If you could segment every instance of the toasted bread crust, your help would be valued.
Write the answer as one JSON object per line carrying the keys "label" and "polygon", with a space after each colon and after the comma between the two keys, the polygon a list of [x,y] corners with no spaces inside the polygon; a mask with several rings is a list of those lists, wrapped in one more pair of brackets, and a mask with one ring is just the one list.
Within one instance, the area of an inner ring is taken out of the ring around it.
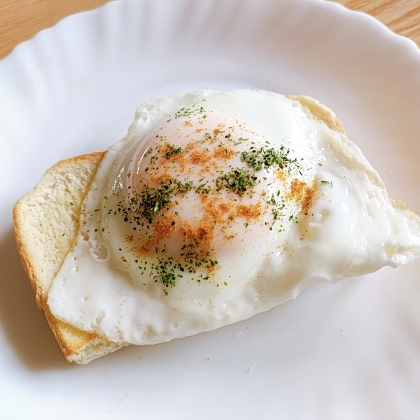
{"label": "toasted bread crust", "polygon": [[[106,152],[97,152],[60,161],[47,171],[33,190],[18,200],[13,210],[15,236],[22,263],[35,292],[37,305],[44,313],[52,331],[64,355],[69,360],[83,365],[97,358],[119,349],[122,345],[111,342],[105,338],[94,333],[85,332],[59,320],[51,313],[47,304],[48,291],[67,254],[73,245],[79,228],[78,218],[83,200],[96,173],[100,163]],[[317,119],[322,121],[333,130],[344,133],[343,127],[333,112],[314,99],[306,96],[289,95],[289,99],[297,101]],[[65,227],[62,234],[56,230]],[[51,220],[55,216],[57,224]]]}
{"label": "toasted bread crust", "polygon": [[290,99],[298,101],[302,106],[306,109],[318,120],[322,121],[331,129],[340,133],[345,134],[345,130],[341,123],[336,116],[334,112],[325,106],[315,99],[308,96],[300,95],[285,95]]}
{"label": "toasted bread crust", "polygon": [[[78,229],[78,221],[76,216],[80,211],[81,205],[103,157],[106,152],[98,152],[68,159],[58,162],[45,173],[34,189],[19,200],[14,207],[13,211],[15,236],[22,263],[35,293],[38,307],[44,311],[48,322],[64,355],[68,360],[83,364],[117,349],[121,347],[96,334],[82,331],[55,318],[51,313],[47,304],[48,290],[68,251],[73,245]],[[52,228],[57,229],[61,228],[50,221],[56,216],[64,226],[62,236],[50,236],[48,230]],[[46,273],[44,266],[51,265],[51,270]],[[37,236],[43,240],[37,242]],[[61,214],[54,215],[54,212],[61,212]],[[72,175],[77,173],[76,178]]]}

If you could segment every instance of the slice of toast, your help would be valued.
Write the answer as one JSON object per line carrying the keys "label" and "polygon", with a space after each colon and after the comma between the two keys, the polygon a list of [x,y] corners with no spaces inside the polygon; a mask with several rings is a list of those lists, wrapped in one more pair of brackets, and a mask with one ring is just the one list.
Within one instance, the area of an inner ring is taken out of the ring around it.
{"label": "slice of toast", "polygon": [[123,347],[95,334],[82,331],[55,318],[51,313],[46,303],[49,289],[68,252],[73,245],[79,228],[78,219],[82,203],[105,152],[85,155],[61,161],[56,164],[45,173],[34,189],[19,200],[15,205],[13,214],[16,239],[22,262],[36,295],[37,306],[44,311],[48,322],[64,355],[68,360],[81,364],[85,364],[97,358]]}
{"label": "slice of toast", "polygon": [[[114,343],[99,335],[80,330],[55,318],[51,313],[47,304],[48,293],[53,281],[65,258],[72,247],[79,229],[79,216],[82,203],[102,159],[106,152],[99,152],[60,161],[47,171],[33,190],[20,199],[15,205],[13,214],[16,239],[23,265],[35,292],[38,307],[44,311],[48,322],[64,355],[69,361],[84,364],[119,349],[123,345]],[[306,96],[288,96],[291,100],[296,100],[316,118],[322,121],[333,130],[344,133],[343,127],[333,112],[314,99]]]}

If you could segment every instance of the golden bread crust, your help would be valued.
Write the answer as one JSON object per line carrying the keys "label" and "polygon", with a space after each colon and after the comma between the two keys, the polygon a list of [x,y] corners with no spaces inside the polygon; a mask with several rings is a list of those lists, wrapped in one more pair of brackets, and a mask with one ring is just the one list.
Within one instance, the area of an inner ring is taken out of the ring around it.
{"label": "golden bread crust", "polygon": [[[92,154],[82,155],[61,161],[56,164],[47,171],[33,190],[20,199],[15,205],[13,210],[14,226],[16,241],[23,266],[29,278],[31,285],[34,290],[38,307],[44,311],[47,320],[63,353],[68,360],[83,364],[90,362],[94,358],[99,357],[121,347],[96,334],[82,331],[55,318],[50,311],[47,304],[48,290],[67,253],[73,245],[78,229],[78,220],[75,215],[80,213],[81,205],[102,159],[106,152],[97,152]],[[49,228],[60,229],[48,219],[54,219],[54,212],[58,214],[59,219],[65,227],[61,236],[47,237]],[[48,263],[53,266],[50,272],[46,274],[44,267]],[[40,242],[36,242],[36,236],[44,239]],[[48,248],[55,249],[57,244],[58,251],[52,251]],[[78,175],[72,177],[70,173]],[[41,261],[44,257],[47,261]]]}
{"label": "golden bread crust", "polygon": [[323,105],[315,99],[308,96],[300,95],[286,95],[287,98],[298,101],[302,106],[306,109],[318,120],[322,121],[331,129],[340,133],[345,134],[345,130],[341,123],[332,110]]}

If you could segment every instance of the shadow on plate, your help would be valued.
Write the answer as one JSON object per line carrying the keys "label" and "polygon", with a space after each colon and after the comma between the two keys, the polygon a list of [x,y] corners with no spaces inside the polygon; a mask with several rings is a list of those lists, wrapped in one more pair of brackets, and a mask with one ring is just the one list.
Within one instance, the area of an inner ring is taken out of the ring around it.
{"label": "shadow on plate", "polygon": [[15,241],[12,229],[0,239],[0,322],[11,345],[27,368],[35,370],[71,367],[62,354],[48,325],[43,312],[38,309],[35,302],[34,293],[22,266]]}

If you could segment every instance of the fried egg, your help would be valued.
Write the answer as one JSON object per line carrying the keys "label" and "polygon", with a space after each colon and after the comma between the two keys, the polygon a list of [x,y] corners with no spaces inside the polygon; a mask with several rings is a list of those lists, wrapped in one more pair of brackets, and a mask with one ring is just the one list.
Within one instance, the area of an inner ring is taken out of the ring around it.
{"label": "fried egg", "polygon": [[203,90],[151,101],[139,107],[126,137],[108,150],[99,168],[82,207],[79,232],[74,246],[67,256],[49,291],[48,304],[52,313],[59,319],[83,330],[97,333],[117,343],[152,344],[213,329],[248,318],[296,296],[307,287],[321,281],[335,282],[341,279],[375,271],[384,266],[396,267],[420,256],[420,219],[403,206],[389,200],[383,182],[356,145],[342,133],[331,129],[297,101],[269,92],[249,90],[222,92]]}

